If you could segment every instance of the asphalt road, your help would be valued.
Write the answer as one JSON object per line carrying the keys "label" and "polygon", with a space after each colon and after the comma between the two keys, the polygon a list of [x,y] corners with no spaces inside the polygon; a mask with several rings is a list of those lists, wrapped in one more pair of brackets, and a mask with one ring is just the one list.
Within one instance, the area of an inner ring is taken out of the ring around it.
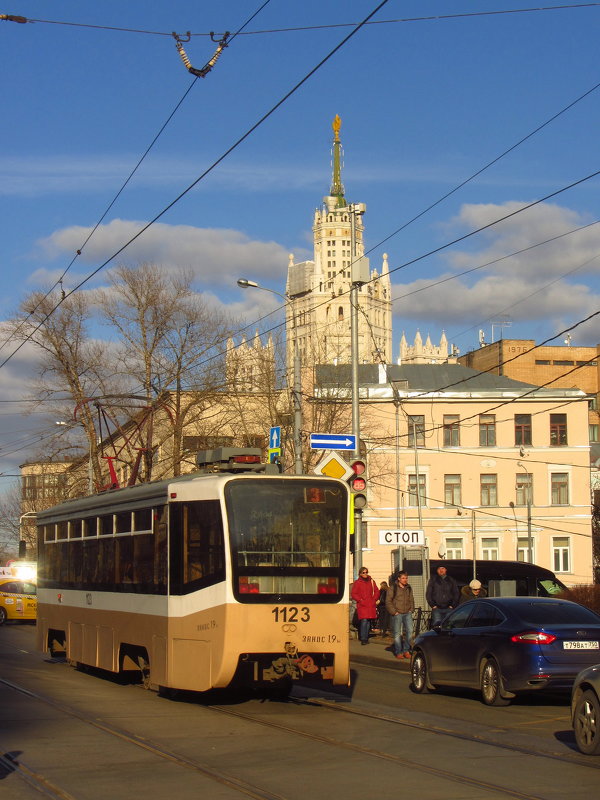
{"label": "asphalt road", "polygon": [[600,759],[583,757],[574,750],[566,697],[523,698],[505,708],[484,707],[476,693],[440,692],[415,696],[410,690],[408,665],[397,661],[377,642],[359,650],[352,642],[352,687],[320,694],[296,686],[290,701],[280,702],[253,696],[218,693],[207,698],[189,694],[174,701],[94,673],[84,672],[35,652],[34,628],[23,624],[0,627],[0,798],[27,800],[44,796],[60,800],[116,800],[147,797],[159,800],[262,798],[273,800],[332,800],[342,795],[345,800],[400,793],[431,800],[484,800],[502,797],[543,800],[596,797],[600,783]]}

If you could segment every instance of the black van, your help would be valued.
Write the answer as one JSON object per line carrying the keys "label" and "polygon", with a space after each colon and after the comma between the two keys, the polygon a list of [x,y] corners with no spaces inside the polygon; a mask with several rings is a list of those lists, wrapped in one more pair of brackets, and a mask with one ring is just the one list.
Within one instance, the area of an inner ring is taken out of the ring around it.
{"label": "black van", "polygon": [[[552,597],[567,591],[567,587],[549,570],[527,562],[482,560],[475,563],[475,577],[481,582],[490,597],[513,596],[529,596]],[[439,566],[445,566],[449,575],[453,577],[461,588],[473,579],[473,561],[468,559],[432,559],[429,563],[432,576]]]}

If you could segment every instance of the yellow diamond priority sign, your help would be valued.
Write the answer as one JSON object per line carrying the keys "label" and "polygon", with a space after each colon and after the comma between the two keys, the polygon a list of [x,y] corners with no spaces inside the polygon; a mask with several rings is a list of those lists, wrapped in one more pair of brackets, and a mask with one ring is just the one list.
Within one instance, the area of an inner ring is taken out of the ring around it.
{"label": "yellow diamond priority sign", "polygon": [[315,473],[323,476],[345,480],[355,473],[343,458],[334,452],[329,452],[317,465],[314,469]]}

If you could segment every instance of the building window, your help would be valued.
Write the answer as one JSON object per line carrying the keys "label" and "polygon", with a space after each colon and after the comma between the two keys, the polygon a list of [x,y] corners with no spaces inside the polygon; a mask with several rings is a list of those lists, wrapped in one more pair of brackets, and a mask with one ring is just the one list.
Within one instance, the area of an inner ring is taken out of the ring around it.
{"label": "building window", "polygon": [[444,501],[446,506],[457,506],[461,505],[461,475],[457,474],[446,474],[444,477]]}
{"label": "building window", "polygon": [[497,506],[497,474],[480,474],[480,506]]}
{"label": "building window", "polygon": [[532,445],[531,414],[515,414],[515,445],[519,446],[524,445]]}
{"label": "building window", "polygon": [[568,473],[551,473],[551,505],[568,505],[569,503]]}
{"label": "building window", "polygon": [[589,436],[590,442],[598,442],[598,428],[599,428],[598,424],[590,424],[589,427]]}
{"label": "building window", "polygon": [[567,445],[567,414],[550,414],[550,446],[563,446]]}
{"label": "building window", "polygon": [[552,542],[554,572],[570,572],[570,545],[568,537],[553,537]]}
{"label": "building window", "polygon": [[419,474],[419,498],[417,498],[417,475],[414,473],[408,475],[408,480],[409,506],[413,506],[416,507],[420,505],[422,507],[426,505],[426,476],[422,474]]}
{"label": "building window", "polygon": [[408,415],[408,447],[425,447],[425,435],[424,431],[425,427],[425,419],[424,415]]}
{"label": "building window", "polygon": [[459,415],[444,415],[443,419],[444,447],[458,447],[460,443]]}
{"label": "building window", "polygon": [[494,415],[483,414],[479,416],[479,444],[483,447],[492,447],[496,445],[496,416]]}
{"label": "building window", "polygon": [[533,476],[529,473],[523,474],[519,473],[515,476],[516,484],[516,500],[515,504],[518,506],[526,506],[528,502],[532,502],[533,498]]}
{"label": "building window", "polygon": [[531,541],[531,551],[530,548],[530,542],[528,537],[518,537],[517,542],[517,560],[521,562],[535,563],[533,552],[533,537]]}
{"label": "building window", "polygon": [[461,538],[446,538],[445,542],[446,554],[446,558],[451,559],[463,559],[463,542]]}
{"label": "building window", "polygon": [[499,542],[498,538],[484,537],[481,541],[482,560],[498,560],[499,556]]}

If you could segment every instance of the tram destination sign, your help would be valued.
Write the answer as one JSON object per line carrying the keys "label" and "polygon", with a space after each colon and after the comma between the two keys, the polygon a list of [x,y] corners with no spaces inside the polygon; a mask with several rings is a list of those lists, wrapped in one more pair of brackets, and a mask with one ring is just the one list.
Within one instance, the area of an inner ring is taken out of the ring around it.
{"label": "tram destination sign", "polygon": [[344,451],[356,451],[356,436],[352,434],[338,434],[310,433],[310,448],[314,450],[321,449]]}
{"label": "tram destination sign", "polygon": [[379,545],[402,546],[425,546],[425,541],[424,530],[420,529],[413,530],[403,529],[398,529],[394,530],[379,530]]}

